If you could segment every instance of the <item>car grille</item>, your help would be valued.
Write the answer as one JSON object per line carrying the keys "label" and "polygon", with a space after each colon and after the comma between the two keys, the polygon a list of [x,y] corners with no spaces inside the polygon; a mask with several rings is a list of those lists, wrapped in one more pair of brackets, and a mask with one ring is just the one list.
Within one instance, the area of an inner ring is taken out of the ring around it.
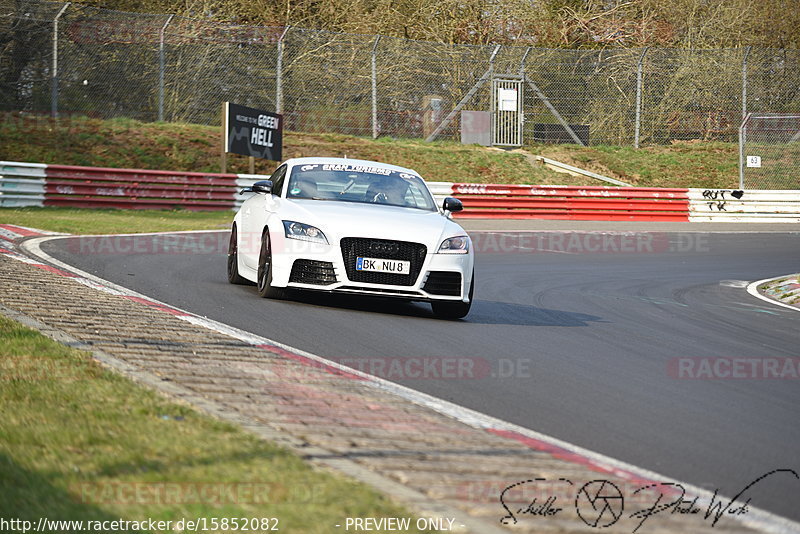
{"label": "car grille", "polygon": [[[415,284],[421,270],[427,251],[426,246],[422,244],[400,241],[381,240],[362,238],[343,238],[340,243],[347,276],[351,281],[368,283],[403,286],[410,286]],[[410,261],[410,271],[408,275],[363,271],[355,271],[357,257],[364,257]]]}
{"label": "car grille", "polygon": [[461,286],[462,284],[461,273],[455,272],[431,271],[424,285],[423,290],[431,294],[453,296],[459,296],[461,293]]}
{"label": "car grille", "polygon": [[289,282],[317,285],[330,285],[337,281],[333,265],[331,262],[326,262],[302,259],[298,259],[293,264],[290,275]]}

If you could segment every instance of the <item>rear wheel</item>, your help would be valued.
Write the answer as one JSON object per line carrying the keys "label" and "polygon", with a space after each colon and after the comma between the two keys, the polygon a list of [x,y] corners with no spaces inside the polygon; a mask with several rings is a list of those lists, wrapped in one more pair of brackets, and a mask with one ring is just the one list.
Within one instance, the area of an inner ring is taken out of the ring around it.
{"label": "rear wheel", "polygon": [[272,260],[271,242],[269,232],[268,230],[263,233],[257,273],[257,287],[258,293],[262,298],[278,299],[282,299],[286,297],[286,290],[283,288],[272,287],[272,269],[273,265]]}
{"label": "rear wheel", "polygon": [[432,312],[438,317],[444,319],[459,319],[464,317],[469,313],[473,299],[474,287],[474,271],[473,271],[469,293],[469,302],[457,301],[431,301]]}
{"label": "rear wheel", "polygon": [[232,227],[227,258],[227,275],[229,283],[240,285],[248,284],[249,282],[238,273],[238,249],[237,230],[235,225]]}

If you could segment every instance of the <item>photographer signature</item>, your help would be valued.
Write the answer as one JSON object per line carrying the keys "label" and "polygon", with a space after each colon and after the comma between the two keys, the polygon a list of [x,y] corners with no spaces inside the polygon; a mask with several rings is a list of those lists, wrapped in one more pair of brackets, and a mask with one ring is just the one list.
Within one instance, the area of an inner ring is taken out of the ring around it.
{"label": "photographer signature", "polygon": [[[654,482],[637,488],[632,493],[647,505],[627,514],[627,518],[638,520],[631,533],[636,533],[651,518],[661,513],[697,515],[714,526],[725,516],[739,516],[748,514],[751,498],[746,498],[746,492],[767,478],[780,474],[788,474],[799,480],[798,472],[791,469],[775,469],[760,476],[748,484],[731,499],[726,500],[718,495],[719,489],[715,490],[706,506],[699,506],[700,496],[687,496],[687,491],[681,484],[672,482]],[[625,497],[617,485],[607,480],[594,480],[582,485],[574,494],[574,508],[579,518],[591,528],[608,528],[624,517]],[[527,505],[514,511],[509,506],[509,492],[534,488],[537,483],[544,482],[566,491],[571,499],[576,485],[569,479],[561,478],[550,480],[542,477],[517,482],[506,487],[500,494],[500,502],[507,513],[499,520],[504,524],[516,524],[521,517],[554,517],[565,510],[558,502],[559,495],[539,495],[530,500]]]}

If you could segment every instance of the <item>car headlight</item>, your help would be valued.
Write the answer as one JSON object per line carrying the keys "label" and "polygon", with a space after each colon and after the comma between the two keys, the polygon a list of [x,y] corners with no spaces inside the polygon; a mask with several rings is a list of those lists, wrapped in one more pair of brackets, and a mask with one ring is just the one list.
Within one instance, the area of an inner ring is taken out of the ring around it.
{"label": "car headlight", "polygon": [[285,231],[285,235],[287,238],[324,244],[329,244],[326,237],[323,232],[314,226],[292,221],[283,221]]}
{"label": "car headlight", "polygon": [[438,253],[457,254],[464,254],[468,253],[470,246],[470,238],[467,236],[456,236],[444,240],[439,247]]}

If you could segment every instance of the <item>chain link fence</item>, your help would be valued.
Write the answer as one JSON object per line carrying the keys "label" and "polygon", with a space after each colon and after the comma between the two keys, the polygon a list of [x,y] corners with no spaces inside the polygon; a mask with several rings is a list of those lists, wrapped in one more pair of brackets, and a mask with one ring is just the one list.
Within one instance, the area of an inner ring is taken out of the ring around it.
{"label": "chain link fence", "polygon": [[793,189],[800,189],[800,115],[768,114],[749,113],[740,128],[740,187],[750,189],[784,190]]}
{"label": "chain link fence", "polygon": [[297,28],[241,26],[171,16],[119,12],[77,4],[31,0],[0,0],[0,111],[69,116],[112,117],[219,124],[221,101],[283,112],[288,130],[429,139],[459,139],[461,110],[491,111],[491,80],[499,76],[524,80],[524,143],[567,142],[620,145],[662,144],[680,140],[736,141],[741,120],[747,112],[788,113],[800,112],[800,51],[756,49],[711,50],[643,49],[568,50],[501,46],[447,45],[371,35],[346,34]]}

